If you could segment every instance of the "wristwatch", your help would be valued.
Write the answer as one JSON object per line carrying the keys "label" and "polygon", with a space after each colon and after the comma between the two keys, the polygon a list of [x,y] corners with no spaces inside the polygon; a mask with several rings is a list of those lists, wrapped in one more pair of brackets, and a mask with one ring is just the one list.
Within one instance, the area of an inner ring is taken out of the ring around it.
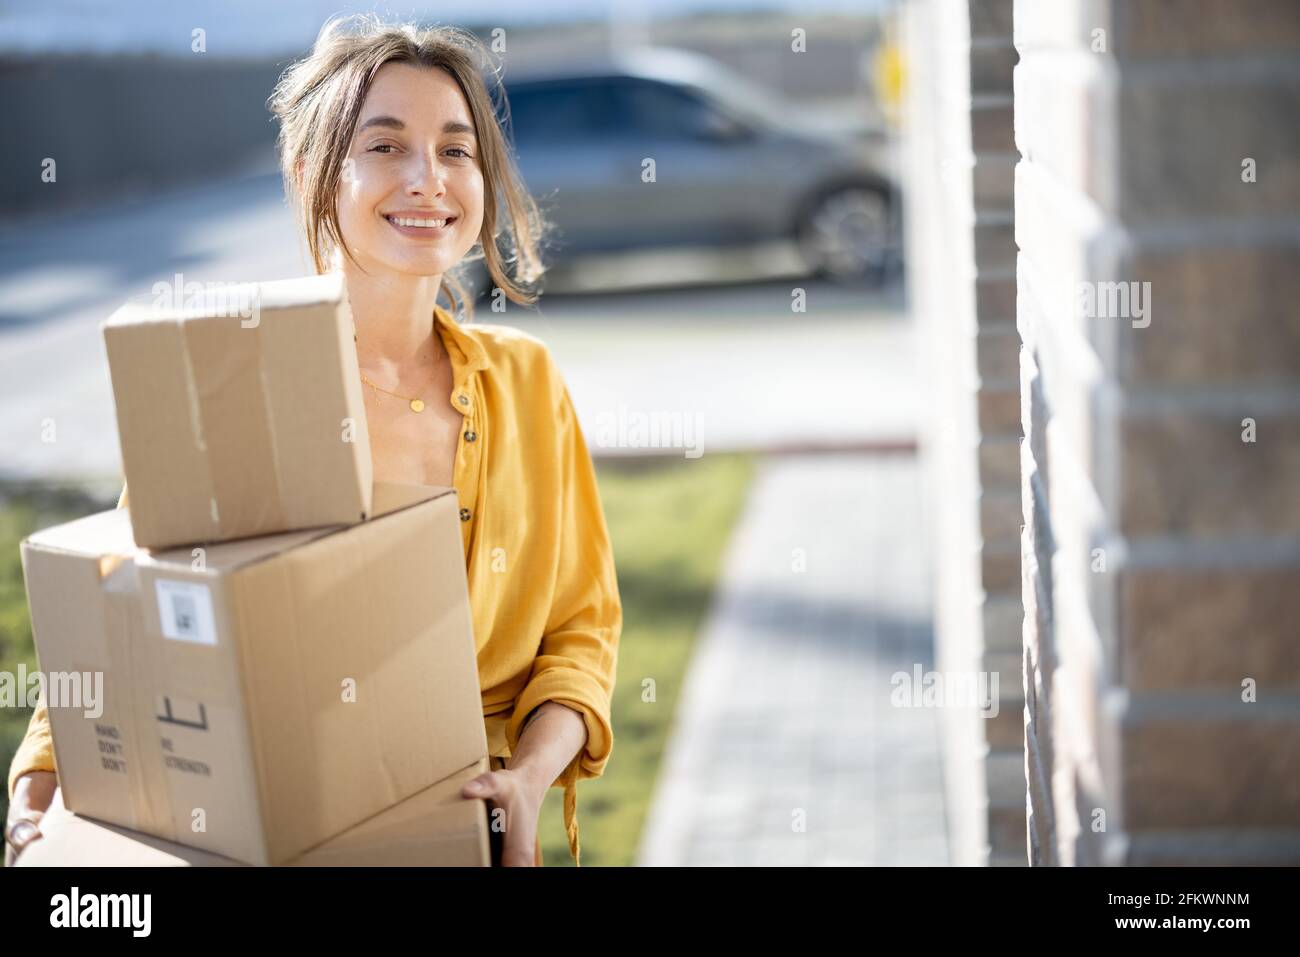
{"label": "wristwatch", "polygon": [[41,836],[39,820],[28,817],[20,817],[6,824],[4,835],[5,841],[13,850],[15,855],[19,854],[31,841]]}

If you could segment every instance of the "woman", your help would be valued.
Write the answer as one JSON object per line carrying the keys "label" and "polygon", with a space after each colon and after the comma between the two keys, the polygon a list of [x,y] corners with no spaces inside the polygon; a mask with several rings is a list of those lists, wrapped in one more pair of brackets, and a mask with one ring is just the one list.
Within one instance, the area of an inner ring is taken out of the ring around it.
{"label": "woman", "polygon": [[[566,387],[542,342],[509,327],[457,324],[452,315],[473,310],[450,271],[478,244],[494,284],[517,304],[536,302],[525,286],[539,277],[539,216],[512,163],[484,81],[487,53],[472,35],[453,28],[418,29],[356,17],[328,21],[309,56],[286,70],[269,103],[281,124],[279,147],[287,192],[294,198],[317,273],[330,262],[345,275],[355,327],[376,479],[455,487],[458,493],[491,769],[465,785],[463,795],[489,799],[495,828],[504,825],[503,865],[541,864],[537,824],[542,799],[552,785],[564,786],[564,819],[572,856],[579,861],[575,782],[601,775],[613,747],[610,706],[622,616],[610,545],[589,455]],[[46,712],[39,706],[10,771],[11,813],[6,835],[16,849],[39,837],[39,820],[57,785]],[[496,242],[503,231],[512,249],[513,277]],[[435,303],[446,279],[450,311]]]}

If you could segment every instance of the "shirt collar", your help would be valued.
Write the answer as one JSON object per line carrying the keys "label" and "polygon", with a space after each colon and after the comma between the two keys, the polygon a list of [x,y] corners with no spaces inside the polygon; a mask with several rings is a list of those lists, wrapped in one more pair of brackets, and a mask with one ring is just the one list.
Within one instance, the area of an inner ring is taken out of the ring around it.
{"label": "shirt collar", "polygon": [[442,306],[434,305],[435,325],[440,331],[440,336],[452,364],[454,385],[459,389],[474,372],[489,366],[488,358],[485,350],[477,338],[468,333]]}

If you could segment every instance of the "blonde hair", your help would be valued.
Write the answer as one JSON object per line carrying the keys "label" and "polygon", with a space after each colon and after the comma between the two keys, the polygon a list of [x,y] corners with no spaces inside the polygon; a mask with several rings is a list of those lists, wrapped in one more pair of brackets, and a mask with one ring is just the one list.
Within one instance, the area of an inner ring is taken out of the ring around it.
{"label": "blonde hair", "polygon": [[[322,27],[310,54],[286,68],[267,104],[280,123],[278,145],[286,192],[295,203],[317,274],[326,272],[328,260],[340,250],[352,258],[342,239],[337,212],[337,197],[343,167],[366,94],[379,68],[392,61],[442,69],[458,82],[469,108],[478,140],[479,163],[484,182],[483,219],[479,239],[482,253],[471,253],[443,278],[453,317],[463,308],[467,320],[474,312],[461,279],[462,264],[483,258],[492,281],[509,299],[526,306],[535,303],[538,295],[528,289],[544,272],[539,249],[546,223],[523,183],[495,113],[485,77],[491,77],[505,117],[509,116],[499,72],[481,41],[464,29],[448,26],[422,28],[410,23],[385,23],[373,14],[331,17]],[[503,204],[505,213],[506,252],[496,243]],[[513,276],[506,272],[507,263],[514,265]]]}

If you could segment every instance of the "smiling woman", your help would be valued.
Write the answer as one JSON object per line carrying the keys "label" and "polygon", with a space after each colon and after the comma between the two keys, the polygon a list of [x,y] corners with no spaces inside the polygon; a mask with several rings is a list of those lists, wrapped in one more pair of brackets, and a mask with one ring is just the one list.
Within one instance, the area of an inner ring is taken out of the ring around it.
{"label": "smiling woman", "polygon": [[[373,17],[354,17],[325,25],[310,57],[287,70],[269,104],[281,121],[281,163],[289,193],[297,199],[316,270],[324,272],[326,255],[344,274],[356,327],[361,378],[369,387],[367,414],[376,478],[458,488],[492,771],[467,784],[465,794],[486,798],[505,813],[504,864],[540,863],[537,812],[552,783],[565,787],[564,816],[572,854],[577,861],[576,781],[601,774],[613,744],[609,713],[621,613],[610,545],[592,467],[567,390],[542,343],[511,328],[456,324],[454,314],[473,310],[453,272],[478,246],[493,283],[515,302],[530,305],[537,298],[527,287],[543,273],[538,248],[544,224],[510,154],[484,78],[493,78],[501,106],[506,100],[483,45],[469,33],[451,27],[385,26]],[[436,305],[445,279],[451,313]],[[497,246],[504,233],[510,258]]]}
{"label": "smiling woman", "polygon": [[[281,167],[317,272],[343,272],[355,329],[375,480],[455,487],[457,491],[490,770],[467,783],[463,795],[482,797],[504,813],[503,865],[542,863],[536,828],[543,799],[552,786],[564,787],[564,821],[571,855],[579,860],[576,782],[601,775],[614,745],[610,709],[622,615],[612,551],[590,456],[566,385],[543,342],[513,327],[456,321],[473,309],[454,273],[467,259],[482,257],[494,284],[511,300],[525,306],[537,301],[530,287],[543,273],[538,248],[544,225],[506,147],[486,81],[497,76],[480,41],[458,28],[384,24],[370,15],[330,20],[309,55],[286,70],[268,104],[280,121]],[[10,844],[17,849],[38,837],[41,815],[52,799],[56,776],[45,704],[37,708],[10,770]],[[130,507],[125,488],[118,507]]]}
{"label": "smiling woman", "polygon": [[[280,120],[279,148],[287,192],[298,199],[302,225],[317,272],[324,272],[331,253],[356,258],[358,246],[407,265],[438,266],[437,276],[461,262],[482,257],[495,284],[513,301],[530,305],[536,298],[525,289],[542,275],[538,244],[545,226],[519,175],[496,119],[493,97],[503,104],[504,92],[486,49],[471,33],[447,26],[421,30],[412,25],[385,25],[372,16],[333,19],[324,26],[310,56],[286,70],[268,104]],[[382,224],[365,220],[371,217],[388,221],[401,235],[423,238],[410,230],[433,230],[441,245],[428,247],[366,242]],[[444,177],[445,202],[426,194],[405,194],[398,184],[409,184],[411,177]],[[451,312],[473,312],[458,281],[447,275]],[[513,253],[514,276],[505,275],[506,260],[496,239],[503,230]],[[344,220],[358,231],[351,246],[343,242]],[[452,219],[441,227],[409,224],[416,220]],[[477,243],[481,251],[466,257]]]}

